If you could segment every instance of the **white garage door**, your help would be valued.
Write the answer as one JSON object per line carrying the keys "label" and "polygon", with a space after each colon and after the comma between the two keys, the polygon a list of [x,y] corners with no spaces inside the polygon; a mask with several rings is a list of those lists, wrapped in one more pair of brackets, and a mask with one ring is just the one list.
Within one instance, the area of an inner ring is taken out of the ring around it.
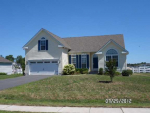
{"label": "white garage door", "polygon": [[58,61],[43,61],[45,62],[41,61],[36,61],[38,62],[30,62],[30,75],[57,75],[58,73]]}

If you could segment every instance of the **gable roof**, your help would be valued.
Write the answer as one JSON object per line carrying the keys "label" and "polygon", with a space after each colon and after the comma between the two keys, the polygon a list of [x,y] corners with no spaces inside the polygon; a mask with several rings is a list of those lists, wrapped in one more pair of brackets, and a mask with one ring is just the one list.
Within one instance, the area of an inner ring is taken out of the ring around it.
{"label": "gable roof", "polygon": [[45,31],[46,32],[59,42],[61,44],[65,47],[69,49],[71,49],[69,45],[61,38],[54,34],[45,29],[41,28],[38,32],[38,33],[35,34],[23,47],[27,46],[41,31]]}
{"label": "gable roof", "polygon": [[12,62],[2,57],[0,57],[0,63],[12,63]]}
{"label": "gable roof", "polygon": [[44,30],[46,31],[51,35],[62,44],[63,44],[63,46],[69,49],[71,49],[71,48],[63,39],[56,35],[52,33],[45,29]]}
{"label": "gable roof", "polygon": [[118,34],[116,35],[112,35],[96,36],[90,36],[80,37],[76,37],[64,38],[62,39],[66,41],[65,42],[71,47],[71,49],[70,53],[77,52],[96,52],[98,51],[111,40],[115,41],[115,42],[123,48],[125,49],[124,39],[122,34]]}

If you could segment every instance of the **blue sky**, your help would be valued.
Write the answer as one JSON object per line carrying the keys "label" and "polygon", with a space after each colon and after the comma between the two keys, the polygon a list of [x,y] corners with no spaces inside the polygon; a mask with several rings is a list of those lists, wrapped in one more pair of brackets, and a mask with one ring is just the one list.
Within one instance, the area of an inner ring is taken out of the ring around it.
{"label": "blue sky", "polygon": [[4,56],[11,54],[15,56],[20,55],[25,56],[25,52],[22,48],[23,45],[39,31],[39,29],[44,28],[48,30],[61,37],[86,36],[104,35],[113,34],[124,34],[126,49],[130,52],[127,58],[127,62],[130,63],[146,62],[150,62],[150,28],[150,0],[90,0],[0,0],[0,54]]}

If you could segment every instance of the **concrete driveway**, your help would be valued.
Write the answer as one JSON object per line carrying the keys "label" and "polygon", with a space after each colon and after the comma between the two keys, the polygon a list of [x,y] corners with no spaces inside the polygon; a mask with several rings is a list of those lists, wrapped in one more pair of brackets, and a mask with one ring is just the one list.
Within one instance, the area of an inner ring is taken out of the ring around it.
{"label": "concrete driveway", "polygon": [[33,75],[31,76],[25,76],[13,78],[0,80],[0,90],[2,90],[13,87],[28,83],[35,81],[36,81],[46,78],[53,76],[51,75]]}

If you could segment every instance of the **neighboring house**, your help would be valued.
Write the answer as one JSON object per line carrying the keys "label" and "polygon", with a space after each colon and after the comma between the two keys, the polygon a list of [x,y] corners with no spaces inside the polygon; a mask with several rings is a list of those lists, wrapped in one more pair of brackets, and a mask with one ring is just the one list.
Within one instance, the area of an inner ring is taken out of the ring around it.
{"label": "neighboring house", "polygon": [[122,34],[116,35],[93,36],[78,37],[62,38],[59,37],[50,32],[43,28],[28,42],[23,47],[25,50],[25,61],[26,65],[25,70],[26,75],[55,75],[62,74],[63,69],[65,65],[70,64],[74,64],[76,68],[88,68],[90,72],[91,71],[98,71],[99,68],[105,68],[105,62],[111,59],[115,59],[117,61],[116,66],[118,67],[118,71],[122,71],[122,70],[126,69],[126,56],[129,52],[125,49],[124,39]]}
{"label": "neighboring house", "polygon": [[2,57],[0,57],[0,74],[2,72],[3,73],[7,73],[9,75],[13,73],[12,64],[12,62]]}
{"label": "neighboring house", "polygon": [[147,64],[142,64],[138,66],[132,67],[129,68],[134,72],[132,73],[150,73],[150,63],[145,63]]}
{"label": "neighboring house", "polygon": [[23,74],[22,70],[21,65],[15,62],[12,63],[13,71],[14,73],[19,74]]}

